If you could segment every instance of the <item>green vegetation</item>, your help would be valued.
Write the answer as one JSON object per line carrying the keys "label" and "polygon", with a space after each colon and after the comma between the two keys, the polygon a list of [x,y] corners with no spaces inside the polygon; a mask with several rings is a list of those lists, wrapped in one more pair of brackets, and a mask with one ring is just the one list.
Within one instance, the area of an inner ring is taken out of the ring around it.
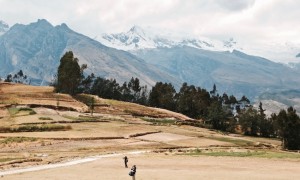
{"label": "green vegetation", "polygon": [[[34,109],[23,107],[25,108],[9,108],[8,110],[11,116],[18,116],[18,114],[21,114],[21,116],[29,115],[33,115],[37,113],[33,110]],[[24,112],[26,113],[21,113]]]}
{"label": "green vegetation", "polygon": [[56,83],[55,81],[54,83],[55,91],[58,92],[65,93],[73,95],[77,94],[79,91],[79,86],[83,77],[83,71],[87,66],[85,65],[79,66],[78,61],[80,61],[76,58],[75,58],[72,51],[68,51],[64,55],[60,60],[60,64],[58,68],[57,77]]}
{"label": "green vegetation", "polygon": [[274,115],[272,116],[278,124],[279,134],[282,138],[283,143],[283,147],[290,150],[299,150],[300,148],[300,118],[297,114],[295,109],[292,108],[294,107],[290,107],[286,110],[288,111],[282,110],[280,111],[278,115],[279,116]]}
{"label": "green vegetation", "polygon": [[39,117],[39,120],[54,120],[52,118],[48,117]]}
{"label": "green vegetation", "polygon": [[0,158],[0,163],[12,161],[16,160],[20,160],[24,158]]}
{"label": "green vegetation", "polygon": [[75,117],[71,116],[63,115],[63,117],[71,120],[80,121],[94,121],[99,119],[96,117],[83,116]]}
{"label": "green vegetation", "polygon": [[49,124],[45,125],[28,125],[16,127],[0,127],[0,133],[7,133],[24,132],[35,132],[52,131],[64,131],[72,129],[73,128],[69,125],[66,126],[62,125],[52,124]]}
{"label": "green vegetation", "polygon": [[26,77],[28,76],[24,74],[22,70],[19,71],[19,72],[13,75],[11,74],[7,75],[6,79],[3,81],[8,82],[12,82],[25,84],[29,84],[30,80]]}
{"label": "green vegetation", "polygon": [[223,137],[209,137],[210,139],[217,140],[219,141],[232,143],[238,146],[246,146],[253,145],[253,142],[251,141],[244,140],[240,139],[236,139]]}
{"label": "green vegetation", "polygon": [[8,110],[11,116],[13,116],[17,114],[18,112],[19,114],[19,108],[9,108]]}
{"label": "green vegetation", "polygon": [[198,149],[195,150],[191,152],[185,153],[185,155],[189,155],[196,156],[200,155],[211,156],[221,156],[240,157],[248,157],[267,158],[279,158],[283,159],[287,158],[292,159],[298,159],[300,158],[300,154],[299,153],[281,152],[263,151],[249,151],[251,150],[236,152],[223,150],[213,151],[206,151]]}
{"label": "green vegetation", "polygon": [[37,138],[29,137],[8,137],[4,139],[5,140],[0,141],[0,143],[7,144],[14,143],[29,142],[37,141]]}
{"label": "green vegetation", "polygon": [[140,118],[145,121],[150,122],[153,124],[158,125],[167,125],[174,124],[175,122],[175,120],[171,119],[164,119],[156,118],[152,118],[142,117],[144,118]]}

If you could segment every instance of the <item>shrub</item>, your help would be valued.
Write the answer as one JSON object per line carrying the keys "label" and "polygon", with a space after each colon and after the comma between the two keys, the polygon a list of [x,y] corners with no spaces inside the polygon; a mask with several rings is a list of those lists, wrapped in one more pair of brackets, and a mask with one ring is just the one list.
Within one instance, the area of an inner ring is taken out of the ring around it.
{"label": "shrub", "polygon": [[48,117],[39,117],[39,120],[54,120],[52,118]]}
{"label": "shrub", "polygon": [[64,131],[72,129],[73,128],[69,125],[66,126],[62,125],[52,124],[48,124],[50,125],[39,125],[41,126],[33,125],[28,125],[16,127],[0,127],[0,133],[5,133],[22,132],[35,132],[52,131]]}
{"label": "shrub", "polygon": [[8,137],[1,141],[1,143],[7,144],[12,143],[14,142],[19,143],[27,141],[31,141],[30,142],[38,140],[36,139],[38,138],[28,137]]}

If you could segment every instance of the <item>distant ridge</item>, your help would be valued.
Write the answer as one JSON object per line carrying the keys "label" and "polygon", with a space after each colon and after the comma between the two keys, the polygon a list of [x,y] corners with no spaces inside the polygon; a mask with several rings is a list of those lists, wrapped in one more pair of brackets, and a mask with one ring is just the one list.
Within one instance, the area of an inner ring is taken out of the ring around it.
{"label": "distant ridge", "polygon": [[72,30],[65,24],[54,26],[44,19],[39,19],[38,21],[27,25],[20,24],[16,24],[10,28],[10,30],[0,37],[0,76],[5,77],[8,73],[16,72],[22,69],[25,74],[32,78],[34,84],[39,84],[43,79],[46,83],[51,81],[57,70],[61,56],[67,51],[73,51],[75,56],[80,60],[79,63],[88,65],[87,73],[93,73],[97,76],[108,78],[115,78],[120,84],[125,81],[129,81],[131,77],[138,77],[142,83],[149,86],[154,85],[156,81],[161,81],[172,82],[177,85],[182,84],[174,78],[152,65],[148,64],[143,60],[127,52],[107,47],[97,41]]}

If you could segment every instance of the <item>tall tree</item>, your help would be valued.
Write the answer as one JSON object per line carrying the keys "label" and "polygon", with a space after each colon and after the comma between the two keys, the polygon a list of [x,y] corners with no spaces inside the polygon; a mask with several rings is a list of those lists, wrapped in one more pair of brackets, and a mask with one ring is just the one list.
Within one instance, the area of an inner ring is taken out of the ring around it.
{"label": "tall tree", "polygon": [[226,113],[222,107],[222,106],[221,102],[215,101],[213,102],[212,102],[208,109],[208,119],[211,124],[212,124],[212,128],[215,129],[219,130],[226,131],[228,127],[228,123],[227,122],[228,120],[226,116]]}
{"label": "tall tree", "polygon": [[176,95],[177,107],[177,111],[186,115],[193,118],[201,118],[207,116],[209,104],[210,104],[210,96],[208,92],[204,89],[199,88],[201,87],[196,87],[193,85],[187,85],[187,83],[183,83],[183,84],[180,90]]}
{"label": "tall tree", "polygon": [[267,137],[273,136],[274,134],[274,124],[271,118],[267,118],[264,112],[265,112],[265,109],[263,109],[262,104],[260,101],[258,112],[259,112],[259,126],[260,136]]}
{"label": "tall tree", "polygon": [[280,111],[277,117],[278,122],[279,126],[279,133],[282,138],[283,149],[284,148],[291,150],[300,150],[300,119],[298,115],[296,114],[296,110],[291,107],[290,107],[286,110],[288,111],[282,110]]}
{"label": "tall tree", "polygon": [[256,109],[254,109],[251,107],[239,115],[239,122],[245,135],[257,136],[259,132],[259,115]]}
{"label": "tall tree", "polygon": [[83,74],[83,69],[85,68],[80,68],[78,61],[79,61],[76,57],[75,59],[73,53],[74,52],[70,51],[64,54],[64,55],[60,60],[60,64],[58,68],[57,79],[57,83],[56,81],[55,88],[56,92],[66,93],[69,94],[73,95],[77,93]]}
{"label": "tall tree", "polygon": [[172,84],[170,83],[165,83],[159,82],[155,84],[155,85],[152,89],[149,95],[149,105],[151,106],[163,108],[171,110],[175,110],[175,99],[176,91]]}

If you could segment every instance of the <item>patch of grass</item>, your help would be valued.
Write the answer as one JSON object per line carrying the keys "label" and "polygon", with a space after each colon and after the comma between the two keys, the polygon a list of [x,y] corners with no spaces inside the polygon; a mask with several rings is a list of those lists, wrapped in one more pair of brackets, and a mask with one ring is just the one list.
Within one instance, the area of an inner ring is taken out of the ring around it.
{"label": "patch of grass", "polygon": [[195,120],[179,120],[181,121],[176,121],[176,125],[187,125],[197,127],[205,128],[210,129],[211,127],[211,125],[207,124],[203,124],[203,122]]}
{"label": "patch of grass", "polygon": [[28,125],[16,127],[0,127],[0,133],[7,133],[24,132],[35,132],[52,131],[64,131],[72,129],[73,128],[69,125],[65,126],[64,125],[50,124],[43,125],[45,124],[41,125]]}
{"label": "patch of grass", "polygon": [[32,142],[37,140],[37,138],[29,137],[8,137],[4,139],[5,140],[0,141],[1,143],[8,144],[16,142],[16,143],[27,142]]}
{"label": "patch of grass", "polygon": [[13,116],[17,114],[18,112],[19,114],[19,108],[9,108],[8,110],[11,116]]}
{"label": "patch of grass", "polygon": [[195,151],[185,154],[188,155],[198,155],[215,156],[221,156],[238,157],[256,157],[260,156],[264,154],[266,154],[267,153],[263,151],[255,152],[249,152],[251,151],[243,152],[233,152],[223,151],[207,152],[203,152],[199,150],[197,152],[195,149]]}
{"label": "patch of grass", "polygon": [[9,108],[8,110],[11,116],[18,116],[18,114],[25,111],[26,113],[27,114],[22,114],[23,116],[26,115],[33,115],[37,113],[33,110],[34,109],[24,107],[22,108]]}
{"label": "patch of grass", "polygon": [[202,151],[198,149],[195,150],[191,152],[183,154],[185,155],[189,155],[196,156],[200,155],[211,156],[220,156],[239,157],[250,157],[267,158],[271,158],[290,159],[300,159],[300,153],[281,152],[265,151],[250,151],[250,150],[242,152],[224,151],[226,150],[214,151]]}
{"label": "patch of grass", "polygon": [[18,111],[33,111],[31,108],[23,107],[18,109],[20,110]]}
{"label": "patch of grass", "polygon": [[95,117],[91,117],[85,116],[75,117],[71,116],[63,115],[63,117],[71,120],[80,121],[93,121],[99,119]]}
{"label": "patch of grass", "polygon": [[283,159],[287,158],[294,159],[300,159],[300,153],[283,152],[267,152],[267,153],[260,156],[258,157],[267,158],[276,158]]}
{"label": "patch of grass", "polygon": [[239,146],[248,146],[253,145],[253,142],[251,141],[244,140],[240,139],[236,139],[224,137],[209,137],[209,139],[217,140],[219,141],[232,143]]}
{"label": "patch of grass", "polygon": [[0,158],[0,163],[12,161],[17,160],[23,159],[21,158]]}
{"label": "patch of grass", "polygon": [[171,119],[166,119],[154,118],[150,118],[142,117],[144,118],[140,118],[145,121],[150,122],[156,125],[167,125],[174,124],[175,122],[175,120]]}
{"label": "patch of grass", "polygon": [[48,117],[39,117],[39,120],[54,120],[52,118]]}

